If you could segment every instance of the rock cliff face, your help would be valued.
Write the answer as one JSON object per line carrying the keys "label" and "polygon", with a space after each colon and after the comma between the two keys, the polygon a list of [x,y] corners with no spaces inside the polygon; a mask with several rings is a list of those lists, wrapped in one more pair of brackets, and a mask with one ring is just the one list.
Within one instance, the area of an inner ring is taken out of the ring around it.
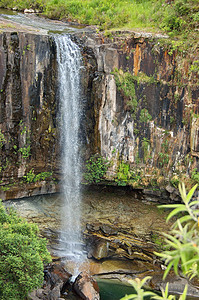
{"label": "rock cliff face", "polygon": [[[198,165],[199,154],[198,150],[199,84],[199,72],[197,67],[199,54],[197,50],[193,53],[181,52],[172,45],[166,37],[154,36],[150,34],[124,33],[118,32],[108,39],[99,35],[95,43],[89,38],[84,42],[88,47],[93,49],[97,62],[97,69],[96,76],[93,82],[94,105],[97,119],[96,126],[99,134],[97,147],[99,152],[111,162],[109,178],[114,178],[122,184],[129,182],[135,186],[151,186],[165,184],[170,179],[175,186],[176,180],[176,175],[186,179]],[[128,170],[123,167],[125,163],[131,164]]]}
{"label": "rock cliff face", "polygon": [[[124,32],[119,32],[108,38],[98,34],[85,34],[80,33],[73,36],[81,48],[85,66],[82,75],[83,99],[82,98],[84,113],[82,119],[82,152],[85,159],[89,158],[92,154],[99,153],[111,162],[107,178],[123,185],[129,183],[136,187],[164,185],[170,179],[175,185],[177,181],[175,176],[180,175],[186,178],[198,166],[199,148],[199,114],[198,55],[197,50],[193,53],[179,52],[162,37],[143,34]],[[59,179],[59,135],[57,115],[59,101],[56,96],[57,88],[57,70],[55,45],[51,36],[17,32],[8,32],[0,35],[0,64],[1,68],[0,77],[0,148],[1,170],[1,197],[5,199],[56,191],[59,187],[53,183],[53,179]],[[31,184],[31,176],[37,175],[37,179]]]}
{"label": "rock cliff face", "polygon": [[[57,124],[56,113],[57,109],[56,92],[56,65],[54,44],[49,36],[17,32],[0,34],[0,62],[1,70],[0,87],[1,91],[0,120],[0,146],[2,197],[11,198],[17,196],[27,196],[29,192],[23,184],[31,182],[31,174],[40,174],[40,177],[50,177],[51,173],[57,171],[57,165],[56,161],[58,144],[56,136],[57,132]],[[42,193],[41,185],[37,184],[33,187],[34,190],[37,185]],[[19,188],[19,181],[23,187]],[[50,188],[50,190],[55,190],[54,186]],[[22,177],[27,174],[27,179]],[[42,190],[45,192],[46,188]]]}

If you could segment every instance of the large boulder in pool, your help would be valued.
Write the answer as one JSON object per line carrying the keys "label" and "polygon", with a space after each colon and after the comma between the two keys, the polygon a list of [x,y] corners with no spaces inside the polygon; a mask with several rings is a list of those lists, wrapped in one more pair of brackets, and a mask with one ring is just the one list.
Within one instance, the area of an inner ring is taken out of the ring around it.
{"label": "large boulder in pool", "polygon": [[99,288],[97,283],[95,279],[94,281],[94,278],[86,272],[81,272],[77,277],[73,285],[73,288],[77,295],[78,295],[84,300],[100,300],[99,292]]}

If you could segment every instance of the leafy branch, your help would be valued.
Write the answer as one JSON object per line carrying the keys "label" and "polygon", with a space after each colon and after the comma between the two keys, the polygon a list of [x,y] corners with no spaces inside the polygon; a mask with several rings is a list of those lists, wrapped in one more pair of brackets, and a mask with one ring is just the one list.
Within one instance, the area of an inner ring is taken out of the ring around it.
{"label": "leafy branch", "polygon": [[[199,274],[199,238],[197,230],[198,225],[199,207],[199,200],[191,200],[196,189],[197,185],[194,186],[187,195],[184,183],[179,184],[179,189],[183,203],[183,204],[162,205],[159,207],[170,208],[174,208],[170,213],[167,218],[167,222],[174,216],[180,213],[186,213],[177,219],[174,224],[170,234],[163,233],[166,238],[166,243],[168,247],[169,245],[169,250],[166,250],[161,253],[154,253],[164,259],[167,266],[167,268],[164,273],[163,279],[165,279],[172,267],[174,268],[174,271],[177,275],[179,270],[179,264],[183,273],[184,274],[193,277]],[[183,227],[183,225],[186,221],[186,223]]]}
{"label": "leafy branch", "polygon": [[127,295],[120,300],[129,300],[134,299],[141,300],[145,298],[143,297],[150,296],[154,296],[155,294],[153,292],[149,291],[145,291],[143,287],[150,278],[151,280],[151,277],[149,275],[141,280],[138,278],[134,279],[136,280],[131,280],[130,279],[129,284],[130,282],[135,290],[136,294]]}
{"label": "leafy branch", "polygon": [[[161,253],[155,252],[164,262],[167,266],[162,279],[165,279],[172,267],[177,275],[181,272],[188,278],[191,279],[196,276],[199,277],[199,236],[198,232],[199,222],[199,200],[191,200],[197,188],[196,184],[187,194],[184,183],[179,184],[179,189],[183,203],[177,204],[161,205],[160,208],[171,208],[173,209],[169,214],[167,218],[167,223],[172,217],[182,214],[174,223],[170,233],[164,233],[167,249]],[[135,290],[135,293],[124,297],[121,300],[135,299],[144,300],[145,293],[143,286],[149,278],[145,277],[141,282],[139,278],[131,282]],[[177,296],[169,295],[169,286],[167,282],[166,288],[161,290],[162,296],[150,293],[151,299],[162,300],[175,300]],[[185,300],[186,298],[188,286],[186,285],[182,294],[179,298],[179,300]]]}

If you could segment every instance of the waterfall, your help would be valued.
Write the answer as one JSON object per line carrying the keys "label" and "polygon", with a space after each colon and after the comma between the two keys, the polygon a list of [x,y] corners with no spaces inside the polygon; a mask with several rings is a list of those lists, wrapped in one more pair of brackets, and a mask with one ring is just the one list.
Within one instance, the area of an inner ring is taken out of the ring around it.
{"label": "waterfall", "polygon": [[57,51],[58,75],[58,94],[60,106],[59,108],[60,126],[60,139],[62,171],[62,188],[64,199],[62,214],[62,231],[60,238],[61,248],[64,252],[64,256],[71,256],[77,259],[82,253],[80,240],[81,238],[80,230],[81,198],[80,187],[81,175],[80,171],[79,138],[79,132],[81,111],[80,106],[81,95],[80,80],[80,72],[82,64],[80,49],[75,43],[71,41],[70,37],[65,35],[55,35],[55,40]]}

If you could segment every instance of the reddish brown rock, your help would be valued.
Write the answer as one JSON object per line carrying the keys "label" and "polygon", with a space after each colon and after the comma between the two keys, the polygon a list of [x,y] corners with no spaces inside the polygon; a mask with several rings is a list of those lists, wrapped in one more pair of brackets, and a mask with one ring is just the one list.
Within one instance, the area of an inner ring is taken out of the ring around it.
{"label": "reddish brown rock", "polygon": [[73,285],[74,291],[84,300],[98,300],[100,299],[99,292],[99,288],[97,283],[96,280],[92,279],[94,278],[86,272],[83,272],[79,274],[75,281]]}

